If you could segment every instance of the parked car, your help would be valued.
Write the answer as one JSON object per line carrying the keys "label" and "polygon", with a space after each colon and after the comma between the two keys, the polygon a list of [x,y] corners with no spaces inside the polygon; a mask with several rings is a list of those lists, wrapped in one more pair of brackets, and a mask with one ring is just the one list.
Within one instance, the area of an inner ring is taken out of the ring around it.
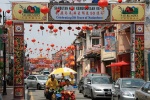
{"label": "parked car", "polygon": [[88,78],[86,77],[82,77],[79,82],[78,85],[78,87],[79,93],[83,93],[84,88],[84,84],[86,84],[86,81],[84,81]]}
{"label": "parked car", "polygon": [[96,98],[111,98],[112,96],[112,82],[111,77],[107,76],[93,76],[89,78],[86,78],[88,79],[84,81],[88,82],[84,85],[84,88],[83,95],[89,97],[93,98],[91,99],[94,100]]}
{"label": "parked car", "polygon": [[41,75],[49,75],[51,73],[47,70],[45,70],[41,72]]}
{"label": "parked car", "polygon": [[135,91],[135,96],[136,100],[150,100],[150,81],[147,82],[139,89]]}
{"label": "parked car", "polygon": [[43,88],[44,88],[44,86],[48,78],[47,76],[43,75],[29,75],[25,80],[24,78],[24,83],[26,86],[26,88],[31,88],[29,87],[33,88],[37,88],[39,90]]}
{"label": "parked car", "polygon": [[114,97],[115,95],[118,99],[119,100],[135,100],[135,91],[142,86],[145,82],[143,79],[133,78],[119,78],[116,82],[114,86],[115,92],[113,96]]}
{"label": "parked car", "polygon": [[97,76],[110,76],[108,74],[104,73],[90,73],[86,75],[86,77]]}

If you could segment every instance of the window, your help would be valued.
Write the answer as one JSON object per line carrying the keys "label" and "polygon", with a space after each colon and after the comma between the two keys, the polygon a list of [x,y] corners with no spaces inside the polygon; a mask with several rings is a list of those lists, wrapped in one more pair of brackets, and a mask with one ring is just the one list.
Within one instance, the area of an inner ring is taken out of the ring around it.
{"label": "window", "polygon": [[30,76],[26,79],[31,80],[33,79],[33,76]]}
{"label": "window", "polygon": [[92,38],[91,40],[92,46],[95,45],[101,44],[100,43],[100,38]]}

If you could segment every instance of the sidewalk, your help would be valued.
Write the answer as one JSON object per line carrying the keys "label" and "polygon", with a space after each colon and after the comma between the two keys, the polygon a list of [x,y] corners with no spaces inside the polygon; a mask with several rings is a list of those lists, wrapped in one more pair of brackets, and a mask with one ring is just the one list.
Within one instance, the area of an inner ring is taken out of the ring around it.
{"label": "sidewalk", "polygon": [[[3,100],[14,100],[13,95],[13,86],[7,86],[7,95],[2,95]],[[26,99],[24,100],[27,100],[28,90],[25,90],[25,97]],[[1,92],[1,94],[2,94],[2,93]]]}

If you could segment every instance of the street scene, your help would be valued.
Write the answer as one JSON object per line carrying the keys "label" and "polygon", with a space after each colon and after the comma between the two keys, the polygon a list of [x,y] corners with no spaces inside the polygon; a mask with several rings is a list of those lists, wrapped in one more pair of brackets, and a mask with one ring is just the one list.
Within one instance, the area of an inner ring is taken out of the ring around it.
{"label": "street scene", "polygon": [[150,33],[150,0],[33,0],[0,0],[0,100],[150,100]]}

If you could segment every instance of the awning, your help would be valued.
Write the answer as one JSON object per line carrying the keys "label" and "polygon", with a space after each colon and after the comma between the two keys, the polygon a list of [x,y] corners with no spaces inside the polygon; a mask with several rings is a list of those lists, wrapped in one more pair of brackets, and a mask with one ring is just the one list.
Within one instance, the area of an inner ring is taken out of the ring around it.
{"label": "awning", "polygon": [[115,66],[119,67],[127,65],[129,65],[131,64],[123,61],[120,62],[112,63],[109,65],[105,67],[115,67]]}
{"label": "awning", "polygon": [[84,57],[80,55],[77,59],[77,62],[82,61],[80,60]]}

